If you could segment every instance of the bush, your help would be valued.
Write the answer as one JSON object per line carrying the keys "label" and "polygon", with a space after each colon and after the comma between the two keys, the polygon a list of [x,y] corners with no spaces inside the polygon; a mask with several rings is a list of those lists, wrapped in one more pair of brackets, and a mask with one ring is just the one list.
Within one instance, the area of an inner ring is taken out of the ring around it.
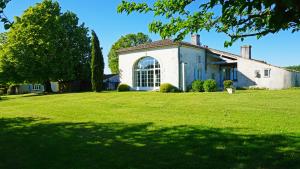
{"label": "bush", "polygon": [[250,90],[268,90],[268,88],[260,87],[251,86],[247,89]]}
{"label": "bush", "polygon": [[60,81],[58,85],[59,85],[59,92],[63,93],[80,92],[88,91],[92,91],[91,83],[90,80],[74,80],[72,81]]}
{"label": "bush", "polygon": [[217,89],[217,85],[215,80],[211,79],[207,80],[206,80],[203,85],[205,93],[206,92],[215,92]]}
{"label": "bush", "polygon": [[231,88],[233,85],[233,81],[231,80],[226,80],[224,82],[223,81],[224,89]]}
{"label": "bush", "polygon": [[3,95],[7,93],[7,89],[5,88],[0,88],[0,95]]}
{"label": "bush", "polygon": [[118,89],[117,87],[118,92],[130,91],[130,89],[129,85],[125,84],[119,84]]}
{"label": "bush", "polygon": [[192,91],[197,92],[203,92],[204,90],[203,86],[204,82],[200,80],[195,80],[192,84]]}
{"label": "bush", "polygon": [[178,89],[174,86],[173,85],[168,83],[163,83],[165,84],[161,84],[160,88],[160,92],[164,93],[177,92],[178,92]]}

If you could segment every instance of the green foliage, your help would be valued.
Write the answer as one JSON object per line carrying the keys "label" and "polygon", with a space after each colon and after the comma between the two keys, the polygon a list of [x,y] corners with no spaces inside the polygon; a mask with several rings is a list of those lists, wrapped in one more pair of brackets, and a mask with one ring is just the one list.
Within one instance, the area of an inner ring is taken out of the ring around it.
{"label": "green foliage", "polygon": [[7,94],[7,89],[5,88],[0,88],[0,96],[6,94]]}
{"label": "green foliage", "polygon": [[204,82],[200,80],[195,80],[194,82],[193,80],[192,86],[192,90],[195,92],[203,92],[204,91],[204,87],[203,86]]}
{"label": "green foliage", "polygon": [[205,93],[206,92],[215,92],[217,89],[217,85],[216,81],[212,79],[209,79],[205,81],[203,85]]}
{"label": "green foliage", "polygon": [[299,71],[300,73],[300,65],[296,65],[294,66],[290,66],[286,67],[287,69],[295,71]]}
{"label": "green foliage", "polygon": [[2,50],[3,45],[6,44],[7,40],[7,32],[4,32],[0,33],[0,50]]}
{"label": "green foliage", "polygon": [[43,83],[50,80],[55,81],[59,81],[79,79],[85,79],[90,77],[89,73],[90,49],[90,39],[88,36],[88,29],[83,24],[79,25],[79,19],[74,13],[70,12],[62,13],[58,2],[53,2],[50,0],[44,0],[43,2],[27,9],[21,17],[16,17],[13,25],[7,34],[7,41],[4,46],[0,56],[1,60],[0,67],[0,78],[7,82],[23,83],[25,81],[31,83]]}
{"label": "green foliage", "polygon": [[178,89],[174,86],[172,84],[166,83],[164,83],[160,85],[160,92],[165,93],[169,93],[172,92],[170,93],[174,92],[178,92]]}
{"label": "green foliage", "polygon": [[130,86],[126,84],[119,84],[117,88],[118,93],[119,92],[130,91]]}
{"label": "green foliage", "polygon": [[268,90],[268,88],[260,87],[254,87],[256,86],[247,88],[247,90]]}
{"label": "green foliage", "polygon": [[0,23],[1,21],[4,25],[4,29],[6,29],[6,30],[10,28],[13,23],[9,21],[9,20],[5,14],[4,15],[4,10],[9,2],[11,1],[9,0],[1,0],[0,3]]}
{"label": "green foliage", "polygon": [[128,34],[124,36],[121,37],[118,41],[113,44],[108,55],[109,68],[110,68],[112,73],[114,74],[118,74],[119,72],[119,67],[117,50],[121,49],[122,48],[132,47],[135,46],[149,42],[151,42],[151,40],[148,35],[146,35],[142,33],[138,33],[136,34]]}
{"label": "green foliage", "polygon": [[[204,30],[211,30],[224,33],[230,37],[230,41],[226,41],[223,45],[229,46],[238,39],[244,40],[245,37],[254,36],[260,38],[268,34],[276,33],[282,30],[291,30],[292,33],[300,30],[300,14],[299,0],[292,0],[280,1],[276,0],[260,1],[232,0],[214,0],[206,1],[184,0],[156,0],[155,2],[143,3],[128,2],[123,0],[117,9],[119,13],[124,13],[131,14],[132,12],[147,13],[152,13],[156,16],[161,16],[161,20],[155,19],[149,26],[150,32],[159,33],[162,38],[166,38],[176,36],[176,40],[182,40],[188,34]],[[192,6],[197,6],[198,8],[192,8]]]}
{"label": "green foliage", "polygon": [[231,88],[233,85],[233,81],[231,80],[226,80],[224,82],[223,81],[224,89]]}
{"label": "green foliage", "polygon": [[103,86],[104,70],[104,63],[102,51],[99,40],[95,32],[93,30],[92,33],[92,41],[91,64],[91,76],[92,90],[96,92],[98,92],[102,91]]}

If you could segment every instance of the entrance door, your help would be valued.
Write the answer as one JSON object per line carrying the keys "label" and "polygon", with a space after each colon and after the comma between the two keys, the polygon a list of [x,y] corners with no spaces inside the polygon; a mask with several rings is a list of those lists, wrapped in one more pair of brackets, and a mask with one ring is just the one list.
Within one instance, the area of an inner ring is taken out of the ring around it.
{"label": "entrance door", "polygon": [[227,80],[237,81],[237,65],[235,64],[236,65],[232,65],[220,66],[220,87],[223,87],[223,83],[226,79]]}

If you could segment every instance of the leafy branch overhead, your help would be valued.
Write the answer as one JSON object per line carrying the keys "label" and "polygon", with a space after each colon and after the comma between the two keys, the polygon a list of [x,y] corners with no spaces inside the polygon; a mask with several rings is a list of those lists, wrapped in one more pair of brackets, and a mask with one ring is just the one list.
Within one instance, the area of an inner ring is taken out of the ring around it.
{"label": "leafy branch overhead", "polygon": [[209,31],[212,30],[224,33],[229,36],[230,40],[224,43],[225,46],[229,46],[237,40],[253,36],[260,38],[268,34],[273,34],[283,30],[288,30],[294,33],[300,30],[300,5],[299,0],[217,0],[204,1],[188,0],[157,0],[153,3],[142,3],[128,2],[123,0],[117,9],[119,13],[124,13],[131,14],[132,12],[145,13],[151,12],[156,17],[162,17],[168,20],[165,22],[160,19],[154,20],[149,25],[150,32],[159,33],[162,38],[175,37],[175,40],[182,40],[187,34],[205,30]]}
{"label": "leafy branch overhead", "polygon": [[9,20],[5,14],[4,13],[4,8],[5,10],[7,3],[11,0],[0,0],[0,21],[3,22],[4,26],[5,29],[9,29],[12,24],[11,20],[10,22]]}

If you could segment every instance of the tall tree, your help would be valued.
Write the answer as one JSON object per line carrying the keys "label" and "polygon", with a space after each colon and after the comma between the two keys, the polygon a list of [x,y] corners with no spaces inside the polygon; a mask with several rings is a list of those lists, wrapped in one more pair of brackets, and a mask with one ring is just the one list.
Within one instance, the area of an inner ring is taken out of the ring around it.
{"label": "tall tree", "polygon": [[88,29],[83,24],[79,25],[79,20],[75,14],[70,12],[62,13],[58,2],[53,2],[50,0],[45,0],[28,9],[27,9],[21,17],[16,17],[14,23],[7,34],[7,41],[0,53],[0,59],[2,63],[0,69],[0,78],[17,83],[23,82],[38,83],[44,83],[45,85],[46,91],[51,92],[50,81],[55,81],[74,80],[80,78],[79,76],[83,76],[79,72],[84,72],[82,69],[87,66],[90,55],[90,39],[88,35]]}
{"label": "tall tree", "polygon": [[129,14],[135,11],[141,13],[147,13],[152,12],[156,16],[160,16],[160,18],[165,18],[170,22],[165,22],[161,20],[153,21],[149,26],[150,31],[160,34],[162,38],[165,38],[175,36],[177,40],[182,40],[187,34],[205,30],[213,30],[227,34],[230,38],[230,40],[224,43],[225,46],[232,45],[232,43],[239,39],[243,40],[246,37],[255,36],[259,38],[271,33],[276,33],[282,30],[289,30],[292,32],[300,31],[300,5],[299,0],[211,0],[207,1],[185,0],[157,0],[153,3],[140,3],[123,1],[118,7],[118,12],[122,13],[123,12]]}
{"label": "tall tree", "polygon": [[93,91],[98,92],[102,91],[103,86],[104,70],[104,63],[102,51],[99,40],[95,32],[93,30],[92,33],[92,50],[91,55],[92,53],[91,60],[91,79],[92,87]]}
{"label": "tall tree", "polygon": [[124,36],[121,37],[118,41],[113,44],[108,55],[108,59],[109,65],[110,68],[112,73],[119,73],[119,67],[117,50],[124,48],[136,46],[140,44],[142,44],[153,41],[149,38],[149,36],[142,33],[139,33],[135,34],[128,34]]}

